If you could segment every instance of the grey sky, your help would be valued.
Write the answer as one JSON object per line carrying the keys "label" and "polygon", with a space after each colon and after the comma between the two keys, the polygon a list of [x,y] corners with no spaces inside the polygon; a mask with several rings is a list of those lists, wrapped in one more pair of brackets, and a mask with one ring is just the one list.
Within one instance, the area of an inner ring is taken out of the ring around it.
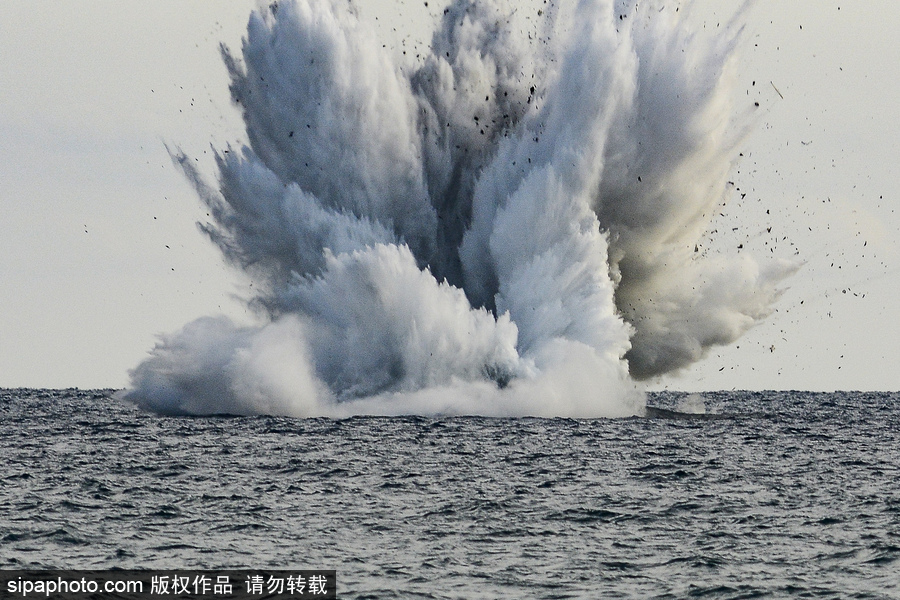
{"label": "grey sky", "polygon": [[[163,144],[180,145],[212,176],[208,147],[242,139],[239,116],[229,103],[226,74],[218,55],[218,42],[238,45],[252,2],[57,3],[13,1],[0,5],[0,199],[0,386],[67,387],[122,387],[128,373],[154,344],[154,335],[175,330],[194,317],[220,312],[250,318],[236,299],[250,282],[227,267],[194,225],[204,214],[191,188],[172,165]],[[900,345],[900,262],[897,165],[900,126],[894,112],[900,103],[900,52],[892,28],[900,9],[890,2],[847,3],[817,0],[782,3],[766,0],[752,10],[736,86],[760,101],[755,127],[732,180],[748,196],[732,195],[712,243],[716,251],[769,253],[768,243],[794,244],[807,266],[791,281],[773,316],[732,347],[719,349],[689,371],[652,384],[679,389],[782,388],[805,389],[899,389],[900,375],[894,366]],[[360,3],[364,18],[378,17],[378,29],[386,36],[413,23],[426,22],[407,42],[426,39],[428,13],[439,6],[385,1]],[[713,28],[738,2],[702,2],[694,16]]]}

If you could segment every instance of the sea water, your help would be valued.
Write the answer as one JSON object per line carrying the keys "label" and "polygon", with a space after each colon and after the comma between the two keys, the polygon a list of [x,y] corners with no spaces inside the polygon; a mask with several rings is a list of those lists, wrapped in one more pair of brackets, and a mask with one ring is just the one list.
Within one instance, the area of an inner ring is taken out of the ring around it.
{"label": "sea water", "polygon": [[169,417],[145,412],[102,391],[0,390],[0,568],[145,569],[304,568],[337,569],[339,598],[898,598],[900,588],[900,393],[722,392],[701,394],[649,393],[652,418],[600,419],[441,417],[292,418],[265,416]]}

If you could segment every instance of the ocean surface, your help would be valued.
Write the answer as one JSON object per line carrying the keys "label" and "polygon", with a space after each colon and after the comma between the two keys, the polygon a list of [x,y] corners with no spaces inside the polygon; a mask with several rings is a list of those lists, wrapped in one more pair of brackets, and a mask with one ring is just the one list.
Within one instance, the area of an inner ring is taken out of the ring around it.
{"label": "ocean surface", "polygon": [[0,568],[98,569],[332,568],[338,572],[338,598],[900,598],[900,393],[719,392],[693,396],[675,393],[649,394],[648,404],[677,412],[658,411],[652,418],[582,420],[521,418],[352,418],[343,420],[264,417],[162,417],[113,399],[109,391],[0,390]]}

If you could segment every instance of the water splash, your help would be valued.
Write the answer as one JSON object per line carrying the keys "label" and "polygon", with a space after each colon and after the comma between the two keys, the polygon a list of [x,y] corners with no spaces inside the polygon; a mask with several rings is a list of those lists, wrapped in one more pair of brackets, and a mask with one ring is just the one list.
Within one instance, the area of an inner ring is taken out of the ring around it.
{"label": "water splash", "polygon": [[264,284],[253,301],[265,318],[263,326],[240,327],[223,318],[202,318],[163,340],[133,372],[127,399],[162,412],[312,415],[429,413],[512,415],[618,416],[641,413],[644,400],[632,380],[677,370],[701,358],[710,346],[730,343],[770,312],[781,282],[797,265],[774,261],[761,265],[749,257],[701,256],[694,251],[723,198],[745,120],[733,101],[731,59],[740,36],[740,16],[714,34],[700,35],[682,9],[648,2],[584,0],[562,9],[552,2],[530,13],[516,2],[457,0],[445,10],[426,56],[413,65],[399,65],[347,2],[298,0],[278,3],[252,13],[240,57],[223,48],[234,100],[243,112],[250,146],[218,154],[219,185],[209,186],[184,155],[173,153],[209,208],[213,221],[201,226],[228,259]]}

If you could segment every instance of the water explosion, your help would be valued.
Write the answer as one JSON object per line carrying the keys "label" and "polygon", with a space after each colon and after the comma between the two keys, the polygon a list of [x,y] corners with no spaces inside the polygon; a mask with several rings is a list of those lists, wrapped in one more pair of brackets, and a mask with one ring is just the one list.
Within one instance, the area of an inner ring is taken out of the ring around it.
{"label": "water explosion", "polygon": [[240,57],[223,47],[234,102],[242,109],[249,146],[218,153],[219,185],[210,187],[183,154],[174,155],[208,207],[213,221],[200,225],[230,262],[251,273],[261,289],[252,301],[265,319],[258,327],[239,326],[224,317],[201,318],[161,341],[134,371],[126,398],[150,410],[179,413],[279,414],[292,416],[402,413],[571,416],[619,416],[640,413],[644,402],[633,381],[673,371],[700,359],[710,346],[732,342],[770,312],[781,282],[797,265],[776,259],[762,265],[748,255],[710,256],[694,252],[723,198],[745,127],[734,106],[732,56],[740,38],[740,15],[713,34],[700,35],[682,8],[628,0],[583,0],[565,7],[549,2],[530,10],[514,2],[457,0],[445,9],[427,54],[414,64],[399,65],[347,1],[297,0],[276,3],[252,13]]}

